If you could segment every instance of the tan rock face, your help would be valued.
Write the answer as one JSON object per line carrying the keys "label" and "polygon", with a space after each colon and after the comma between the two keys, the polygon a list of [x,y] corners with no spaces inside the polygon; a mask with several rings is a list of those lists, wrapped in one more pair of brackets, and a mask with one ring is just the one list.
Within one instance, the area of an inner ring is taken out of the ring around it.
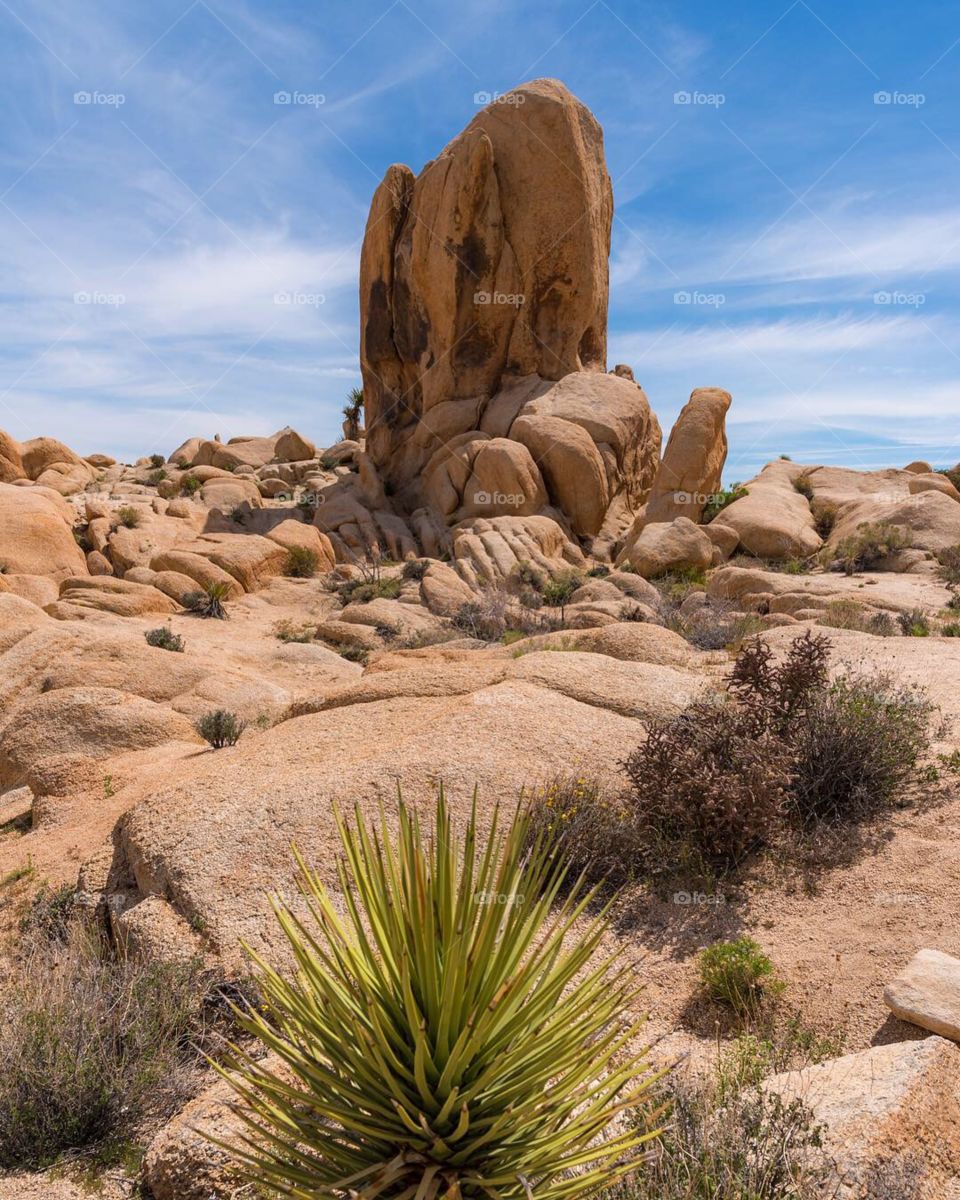
{"label": "tan rock face", "polygon": [[933,949],[921,949],[884,991],[884,1000],[893,1013],[899,1018],[956,1041],[960,1041],[960,959]]}
{"label": "tan rock face", "polygon": [[697,526],[688,517],[680,516],[672,521],[645,525],[636,536],[628,540],[618,558],[618,563],[628,563],[644,578],[653,578],[674,570],[706,568],[712,563],[714,552],[713,543],[701,527]]}
{"label": "tan rock face", "polygon": [[[602,131],[590,112],[557,81],[539,80],[516,89],[505,102],[488,106],[415,180],[408,168],[392,166],[374,197],[361,260],[361,344],[369,449],[378,465],[387,462],[437,402],[466,401],[461,432],[475,427],[469,401],[493,396],[506,372],[558,380],[572,371],[604,368],[606,337],[607,271],[613,196],[603,154]],[[409,479],[414,464],[407,462],[403,474]]]}
{"label": "tan rock face", "polygon": [[31,575],[48,575],[57,578],[85,573],[87,569],[84,554],[73,537],[64,502],[32,488],[0,484],[0,560],[9,572]]}
{"label": "tan rock face", "polygon": [[[452,524],[470,516],[524,515],[560,508],[578,537],[599,535],[613,505],[623,526],[649,490],[659,457],[660,430],[641,389],[626,376],[604,374],[612,196],[599,126],[587,109],[557,81],[539,80],[516,89],[505,102],[489,106],[415,179],[407,167],[391,166],[373,199],[361,260],[361,345],[368,455],[408,511],[426,503]],[[506,497],[501,503],[475,502],[476,495]]]}
{"label": "tan rock face", "polygon": [[642,518],[645,523],[668,521],[679,515],[698,521],[708,497],[719,489],[727,451],[725,417],[731,403],[730,393],[716,388],[701,388],[695,390],[679,415],[671,433]]}
{"label": "tan rock face", "polygon": [[20,445],[13,437],[0,429],[0,482],[7,483],[25,476]]}
{"label": "tan rock face", "polygon": [[[922,1188],[913,1195],[944,1200],[957,1194],[948,1188],[960,1172],[960,1049],[940,1037],[931,1037],[921,1041],[880,1045],[808,1068],[772,1076],[763,1085],[766,1091],[780,1095],[787,1103],[797,1099],[812,1110],[814,1124],[824,1126],[824,1150],[836,1164],[840,1187],[829,1194],[852,1200],[881,1195],[868,1183],[880,1169],[896,1180],[898,1165],[906,1168],[919,1159],[924,1169]],[[907,1195],[895,1186],[882,1194],[899,1197]]]}
{"label": "tan rock face", "polygon": [[814,519],[807,499],[794,488],[793,481],[801,469],[791,463],[778,461],[768,465],[757,478],[747,483],[748,495],[723,508],[720,518],[723,524],[736,532],[743,550],[758,557],[777,560],[809,557],[820,548],[822,541],[816,531]]}

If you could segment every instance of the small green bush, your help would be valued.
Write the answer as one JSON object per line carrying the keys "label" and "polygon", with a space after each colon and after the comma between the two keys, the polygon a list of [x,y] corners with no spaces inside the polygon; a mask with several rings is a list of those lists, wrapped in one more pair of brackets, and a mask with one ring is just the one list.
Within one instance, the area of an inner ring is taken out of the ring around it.
{"label": "small green bush", "polygon": [[229,588],[225,582],[214,582],[206,585],[202,590],[188,593],[184,598],[184,603],[187,609],[200,617],[225,620],[229,616],[223,603],[228,594]]}
{"label": "small green bush", "polygon": [[78,888],[72,884],[63,884],[56,888],[44,882],[31,900],[19,923],[21,938],[28,941],[34,941],[38,938],[48,942],[65,942],[68,937],[74,915]]}
{"label": "small green bush", "polygon": [[834,552],[833,567],[850,575],[870,568],[884,559],[912,545],[912,534],[908,529],[885,522],[860,524],[854,534],[842,539]]}
{"label": "small green bush", "polygon": [[904,636],[917,637],[926,637],[931,635],[931,629],[929,621],[925,613],[919,609],[914,609],[908,612],[902,612],[898,614],[897,621]]}
{"label": "small green bush", "polygon": [[133,506],[121,506],[117,511],[117,518],[119,525],[131,529],[139,527],[142,522],[142,514],[141,510]]}
{"label": "small green bush", "polygon": [[540,589],[545,605],[561,608],[561,620],[563,620],[565,608],[570,599],[582,584],[583,580],[579,572],[573,571],[559,573],[545,581]]}
{"label": "small green bush", "polygon": [[941,629],[942,636],[947,637],[960,637],[960,623],[954,622],[950,622],[943,625]]}
{"label": "small green bush", "polygon": [[236,744],[247,725],[234,713],[224,709],[219,709],[204,714],[196,723],[195,727],[198,733],[216,750]]}
{"label": "small green bush", "polygon": [[165,469],[161,468],[151,472],[148,481],[152,486],[157,486],[168,477]]}
{"label": "small green bush", "polygon": [[150,456],[149,461],[151,467],[155,469],[163,468],[167,460],[163,454],[159,453],[155,453]]}
{"label": "small green bush", "polygon": [[723,488],[709,496],[701,514],[701,524],[708,524],[725,508],[736,501],[748,495],[749,491],[740,482],[736,482],[727,488]]}
{"label": "small green bush", "polygon": [[701,952],[698,958],[698,968],[702,986],[711,999],[728,1007],[740,1014],[755,1012],[763,999],[777,990],[772,962],[755,941],[745,935],[735,940],[717,943]]}
{"label": "small green bush", "polygon": [[200,491],[203,485],[201,480],[197,476],[191,475],[185,475],[180,482],[180,489],[182,494],[189,497]]}
{"label": "small green bush", "polygon": [[548,582],[548,576],[544,572],[527,561],[522,561],[517,564],[514,573],[515,577],[524,588],[528,588],[542,596]]}
{"label": "small green bush", "polygon": [[146,632],[144,636],[148,645],[172,652],[184,652],[185,644],[183,637],[175,633],[166,625]]}
{"label": "small green bush", "polygon": [[677,608],[666,616],[666,627],[678,633],[697,648],[705,650],[717,650],[739,646],[745,639],[758,633],[762,627],[761,619],[754,614],[741,612],[726,602],[712,600],[688,612],[682,612]]}
{"label": "small green bush", "polygon": [[309,547],[301,546],[294,546],[289,549],[284,568],[284,574],[289,577],[300,578],[311,578],[316,575],[319,565],[319,559],[317,553]]}
{"label": "small green bush", "polygon": [[814,499],[814,490],[809,476],[809,472],[803,472],[794,479],[793,484],[795,491],[802,495],[809,501]]}
{"label": "small green bush", "polygon": [[396,577],[382,578],[378,577],[374,579],[356,579],[350,580],[340,585],[337,590],[344,604],[357,603],[368,603],[375,599],[396,599],[400,596],[402,588],[402,580]]}
{"label": "small green bush", "polygon": [[365,666],[369,658],[369,651],[361,646],[352,646],[347,645],[336,647],[337,653],[346,660],[352,662]]}
{"label": "small green bush", "polygon": [[274,636],[283,643],[309,643],[315,640],[316,634],[316,627],[311,625],[296,625],[289,619],[284,619],[273,628]]}
{"label": "small green bush", "polygon": [[941,578],[949,585],[960,585],[960,544],[941,549],[936,555],[939,565]]}

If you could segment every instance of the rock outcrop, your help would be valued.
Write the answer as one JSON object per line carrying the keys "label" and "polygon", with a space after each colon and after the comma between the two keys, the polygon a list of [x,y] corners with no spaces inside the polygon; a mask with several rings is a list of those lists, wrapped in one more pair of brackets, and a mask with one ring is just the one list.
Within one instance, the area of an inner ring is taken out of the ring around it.
{"label": "rock outcrop", "polygon": [[391,165],[373,198],[361,259],[361,348],[368,454],[407,512],[427,504],[452,525],[465,517],[534,514],[554,507],[579,538],[596,537],[610,516],[621,534],[650,488],[659,458],[660,430],[644,394],[631,378],[604,374],[612,194],[599,126],[589,111],[556,80],[536,80],[486,108],[416,178],[407,166]]}
{"label": "rock outcrop", "polygon": [[645,524],[670,521],[678,515],[697,522],[710,496],[719,490],[727,452],[725,418],[731,403],[730,393],[717,388],[700,388],[693,391],[672,429],[644,511],[638,520]]}

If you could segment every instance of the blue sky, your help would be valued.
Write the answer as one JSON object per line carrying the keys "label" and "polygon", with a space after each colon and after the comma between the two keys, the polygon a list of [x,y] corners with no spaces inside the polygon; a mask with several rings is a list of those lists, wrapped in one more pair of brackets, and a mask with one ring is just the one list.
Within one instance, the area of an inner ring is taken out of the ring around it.
{"label": "blue sky", "polygon": [[[125,458],[173,447],[189,435],[265,433],[289,422],[324,445],[336,440],[343,395],[358,382],[356,267],[370,195],[389,162],[420,168],[477,112],[477,93],[496,93],[539,75],[561,78],[602,122],[616,205],[612,254],[609,363],[631,363],[666,429],[694,386],[718,385],[734,393],[727,478],[745,478],[775,455],[858,466],[901,465],[915,456],[950,465],[960,459],[960,201],[960,11],[948,3],[827,2],[645,4],[611,0],[464,0],[365,0],[326,4],[161,0],[148,6],[116,0],[0,0],[0,312],[0,425],[18,437],[55,434],[85,453],[100,449]],[[298,103],[275,104],[275,93],[298,93]]]}

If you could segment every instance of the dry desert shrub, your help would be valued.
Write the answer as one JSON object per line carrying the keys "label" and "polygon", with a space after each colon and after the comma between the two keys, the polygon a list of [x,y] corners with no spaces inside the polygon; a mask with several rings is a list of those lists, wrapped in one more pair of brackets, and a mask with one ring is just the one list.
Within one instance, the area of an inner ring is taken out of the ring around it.
{"label": "dry desert shrub", "polygon": [[912,545],[912,534],[907,528],[884,522],[868,523],[860,524],[855,533],[841,540],[833,553],[832,567],[849,575],[869,569],[889,556]]}
{"label": "dry desert shrub", "polygon": [[602,1200],[787,1200],[826,1200],[836,1194],[837,1170],[822,1151],[822,1128],[816,1124],[809,1109],[799,1099],[787,1102],[756,1087],[765,1076],[784,1067],[820,1060],[808,1052],[784,1051],[783,1039],[771,1040],[744,1033],[718,1060],[711,1072],[702,1078],[681,1068],[668,1075],[660,1085],[655,1099],[667,1107],[664,1132],[638,1169],[623,1184],[603,1194]]}
{"label": "dry desert shrub", "polygon": [[724,694],[698,700],[674,717],[650,722],[647,739],[623,763],[628,785],[621,795],[609,796],[591,779],[555,780],[532,797],[535,826],[554,836],[575,873],[616,884],[642,878],[654,880],[687,868],[706,875],[731,871],[755,850],[776,845],[800,851],[802,839],[829,829],[860,826],[883,817],[900,804],[929,747],[935,709],[920,690],[904,687],[885,675],[828,674],[829,640],[809,631],[795,640],[779,662],[766,642],[753,638],[738,654]]}
{"label": "dry desert shrub", "polygon": [[76,1151],[111,1138],[127,1138],[138,1121],[149,1114],[170,1115],[196,1091],[194,1072],[201,1060],[198,1044],[211,1050],[208,1003],[215,984],[198,962],[153,964],[118,953],[89,919],[67,916],[61,896],[50,896],[26,918],[21,931],[21,952],[0,989],[0,1169],[43,1168],[68,1151]]}

